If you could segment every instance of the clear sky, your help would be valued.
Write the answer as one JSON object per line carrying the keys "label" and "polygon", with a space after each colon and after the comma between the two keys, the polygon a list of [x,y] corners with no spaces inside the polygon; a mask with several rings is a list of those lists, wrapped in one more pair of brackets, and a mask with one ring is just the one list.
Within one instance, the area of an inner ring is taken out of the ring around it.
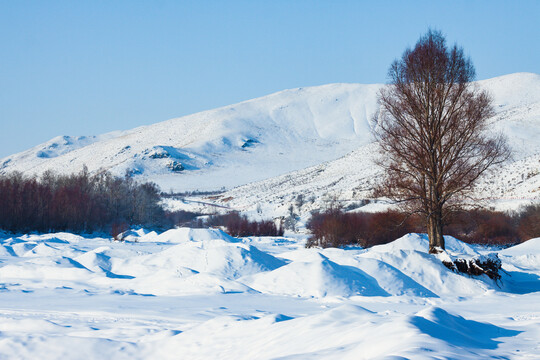
{"label": "clear sky", "polygon": [[490,1],[338,1],[277,0],[259,1],[153,1],[83,0],[51,1],[0,0],[0,158],[24,150],[58,135],[92,135],[144,125],[265,95],[283,89],[339,82],[380,83],[387,81],[386,75],[389,64],[430,27],[442,30],[450,44],[458,43],[472,59],[480,80],[516,72],[540,72],[540,0]]}

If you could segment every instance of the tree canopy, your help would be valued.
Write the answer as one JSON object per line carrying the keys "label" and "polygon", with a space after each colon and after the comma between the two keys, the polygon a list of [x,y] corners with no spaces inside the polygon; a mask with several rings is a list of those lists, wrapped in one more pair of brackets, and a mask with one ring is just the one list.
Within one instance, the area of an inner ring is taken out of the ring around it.
{"label": "tree canopy", "polygon": [[436,252],[439,248],[444,249],[443,226],[446,217],[471,191],[475,183],[487,169],[506,160],[510,153],[505,137],[487,132],[488,119],[494,114],[490,95],[473,83],[475,71],[471,60],[464,55],[463,49],[457,46],[447,47],[445,38],[440,31],[430,30],[420,38],[413,49],[407,49],[400,58],[393,62],[389,70],[390,84],[379,92],[380,111],[377,115],[376,137],[379,141],[381,152],[379,163],[385,170],[385,175],[377,189],[378,195],[388,197],[404,204],[409,211],[422,214],[425,218],[430,244],[430,252]]}

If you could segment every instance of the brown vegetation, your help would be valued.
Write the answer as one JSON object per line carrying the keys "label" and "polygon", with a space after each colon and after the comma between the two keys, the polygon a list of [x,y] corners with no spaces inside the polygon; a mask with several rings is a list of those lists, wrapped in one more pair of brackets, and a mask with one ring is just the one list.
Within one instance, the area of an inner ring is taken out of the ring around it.
{"label": "brown vegetation", "polygon": [[160,224],[163,217],[163,210],[159,204],[160,198],[157,186],[151,183],[139,184],[128,177],[118,178],[106,172],[91,177],[85,168],[79,174],[59,175],[52,172],[45,172],[40,178],[26,177],[18,172],[0,176],[0,228],[12,232],[26,232],[33,231],[42,232],[65,231],[78,232],[111,231],[114,224],[115,233],[121,224],[150,226]]}
{"label": "brown vegetation", "polygon": [[540,205],[536,204],[527,206],[522,210],[518,217],[518,233],[521,239],[525,240],[537,237],[540,237]]}
{"label": "brown vegetation", "polygon": [[241,215],[236,212],[232,212],[224,215],[211,216],[205,224],[207,226],[221,226],[226,228],[228,234],[235,237],[260,236],[283,236],[284,232],[283,225],[281,222],[279,228],[272,220],[250,221],[245,215]]}
{"label": "brown vegetation", "polygon": [[379,163],[385,170],[385,177],[379,186],[377,194],[401,202],[407,206],[407,211],[422,215],[430,241],[430,252],[436,252],[438,248],[444,248],[443,225],[447,217],[470,191],[478,178],[490,167],[507,159],[510,154],[504,137],[490,137],[485,133],[486,121],[493,113],[491,99],[487,93],[476,88],[471,82],[475,76],[475,70],[470,59],[466,58],[462,48],[455,46],[448,48],[444,36],[439,32],[431,30],[416,43],[415,49],[407,49],[401,57],[392,64],[389,70],[391,85],[380,91],[379,100],[382,108],[378,115],[376,135],[380,144],[382,157]]}
{"label": "brown vegetation", "polygon": [[[342,247],[350,245],[355,245],[366,247],[390,242],[410,232],[425,232],[425,225],[419,216],[411,216],[404,212],[388,211],[377,213],[347,213],[335,208],[320,212],[315,212],[307,225],[312,234],[307,243],[306,247]],[[449,216],[445,224],[446,234],[453,236],[465,242],[475,244],[502,246],[509,246],[540,236],[540,228],[538,220],[540,219],[540,206],[536,205],[526,206],[522,211],[511,214],[486,210],[462,210]]]}
{"label": "brown vegetation", "polygon": [[446,227],[446,233],[466,242],[471,243],[490,245],[499,245],[503,246],[516,244],[526,239],[519,236],[519,217],[522,215],[512,215],[505,213],[486,210],[475,210],[463,211],[463,210],[452,214],[448,217]]}
{"label": "brown vegetation", "polygon": [[330,209],[322,213],[314,212],[306,227],[312,232],[312,236],[308,240],[306,247],[320,246],[321,247],[343,247],[349,245],[357,245],[365,247],[387,243],[392,241],[410,232],[416,232],[421,230],[418,226],[418,219],[400,212],[394,211],[389,211],[377,213],[346,213],[339,209]]}
{"label": "brown vegetation", "polygon": [[443,264],[449,269],[455,272],[473,276],[486,275],[490,278],[496,281],[501,279],[500,272],[502,268],[502,264],[496,253],[485,256],[470,259],[458,258],[451,261],[442,261]]}

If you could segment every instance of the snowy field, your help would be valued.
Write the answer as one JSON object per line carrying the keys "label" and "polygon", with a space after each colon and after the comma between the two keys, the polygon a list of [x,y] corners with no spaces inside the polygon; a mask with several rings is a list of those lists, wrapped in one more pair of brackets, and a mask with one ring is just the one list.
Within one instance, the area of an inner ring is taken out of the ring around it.
{"label": "snowy field", "polygon": [[[159,234],[142,230],[130,234],[123,243],[104,238],[86,238],[66,233],[12,237],[0,234],[0,359],[398,359],[478,359],[482,358],[539,359],[540,344],[540,238],[499,252],[505,272],[499,284],[486,277],[473,278],[456,274],[446,269],[436,257],[427,254],[427,239],[422,235],[410,234],[387,245],[364,249],[305,249],[302,237],[235,239],[218,230],[175,229]],[[489,253],[488,249],[472,247],[452,238],[447,238],[448,253],[470,255]]]}

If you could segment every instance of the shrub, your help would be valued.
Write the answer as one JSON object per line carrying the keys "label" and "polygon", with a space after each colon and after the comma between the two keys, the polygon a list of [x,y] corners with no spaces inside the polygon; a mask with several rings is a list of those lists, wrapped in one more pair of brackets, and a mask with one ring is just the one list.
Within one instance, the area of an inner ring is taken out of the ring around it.
{"label": "shrub", "polygon": [[518,232],[517,220],[515,216],[500,212],[485,210],[470,210],[457,212],[448,220],[448,224],[445,228],[445,234],[451,235],[464,241],[469,243],[489,245],[509,245],[519,243],[521,238]]}
{"label": "shrub", "polygon": [[311,219],[306,225],[308,229],[312,231],[312,236],[307,240],[306,247],[318,246],[325,247],[342,247],[348,245],[360,243],[363,233],[363,227],[361,223],[364,219],[356,214],[348,214],[343,212],[339,209],[330,209],[322,213],[317,212],[313,213]]}
{"label": "shrub", "polygon": [[[421,219],[417,216],[410,216],[397,211],[388,211],[377,213],[347,213],[338,208],[334,207],[322,212],[314,212],[307,225],[312,234],[307,243],[307,247],[317,246],[324,247],[341,247],[349,245],[358,245],[366,247],[390,242],[410,232],[425,232]],[[506,213],[486,210],[465,210],[454,213],[447,219],[443,230],[446,235],[451,235],[465,242],[476,244],[504,246],[509,246],[534,237],[540,237],[540,205],[532,205],[527,207],[519,213],[512,215]]]}
{"label": "shrub", "polygon": [[232,212],[224,215],[218,215],[212,216],[208,219],[207,224],[209,226],[218,226],[225,227],[227,232],[232,236],[236,237],[259,236],[283,236],[284,230],[282,224],[278,227],[272,220],[250,221],[247,217],[236,212]]}
{"label": "shrub", "polygon": [[163,210],[159,204],[160,198],[158,187],[152,183],[137,183],[128,177],[118,178],[105,171],[91,177],[85,167],[79,174],[60,175],[47,171],[40,178],[23,176],[20,172],[0,176],[0,228],[14,232],[36,231],[40,232],[61,231],[81,232],[110,231],[114,224],[126,223],[130,225],[152,226],[161,224],[163,217]]}
{"label": "shrub", "polygon": [[518,233],[522,240],[527,240],[533,238],[540,237],[540,207],[539,203],[534,205],[529,205],[522,209],[522,210],[517,216],[518,229]]}
{"label": "shrub", "polygon": [[358,245],[366,247],[390,242],[410,232],[418,231],[417,219],[399,212],[390,210],[385,212],[377,213],[346,213],[338,208],[331,208],[322,213],[318,212],[313,212],[310,220],[307,224],[307,228],[312,231],[312,236],[307,240],[306,247],[320,246],[321,247],[341,247],[349,245]]}
{"label": "shrub", "polygon": [[205,226],[203,219],[200,217],[204,214],[181,210],[176,211],[166,211],[164,214],[164,218],[163,222],[170,227],[179,226],[195,228],[201,228]]}

